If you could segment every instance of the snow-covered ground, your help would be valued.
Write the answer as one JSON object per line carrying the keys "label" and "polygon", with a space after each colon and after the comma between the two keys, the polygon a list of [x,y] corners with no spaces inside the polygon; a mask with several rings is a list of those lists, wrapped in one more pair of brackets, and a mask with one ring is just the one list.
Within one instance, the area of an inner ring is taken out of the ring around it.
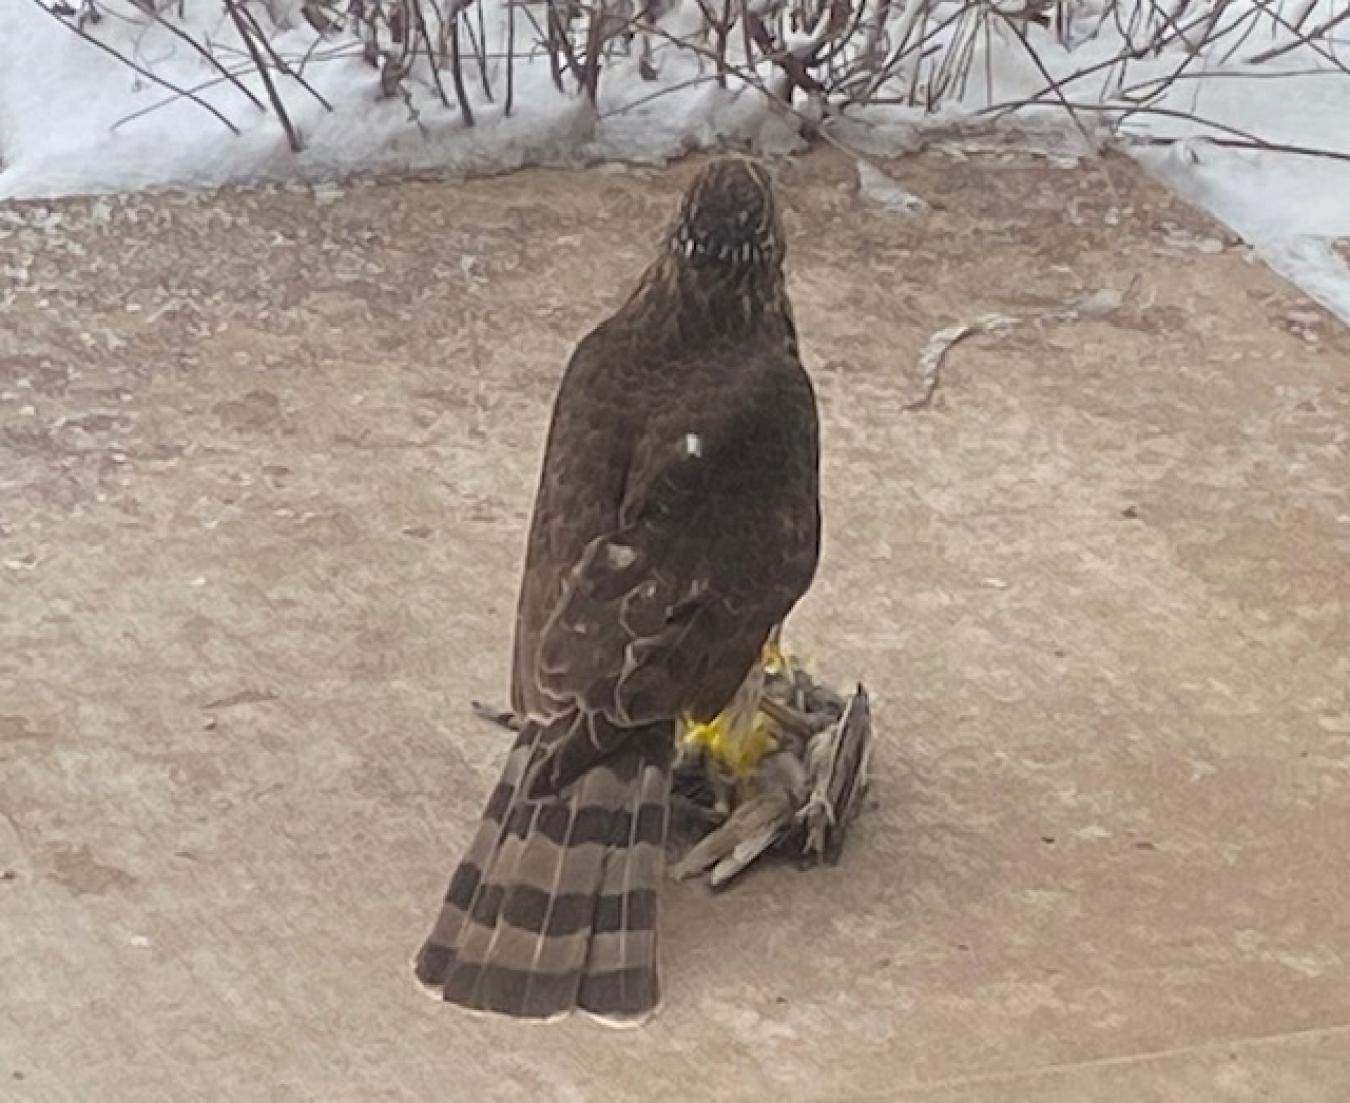
{"label": "snow-covered ground", "polygon": [[[331,111],[287,77],[277,77],[287,112],[304,138],[304,151],[292,153],[277,117],[256,107],[179,37],[145,17],[132,0],[97,0],[111,15],[86,30],[163,79],[191,90],[231,121],[238,135],[198,105],[135,74],[120,61],[91,47],[31,0],[0,1],[0,199],[291,179],[324,180],[360,173],[433,169],[486,174],[530,164],[583,163],[611,159],[658,162],[701,147],[742,140],[784,150],[792,145],[792,128],[773,119],[761,94],[748,88],[724,89],[705,81],[678,87],[700,76],[696,59],[672,48],[663,51],[659,82],[641,80],[636,57],[614,59],[604,72],[598,114],[580,97],[556,91],[543,53],[514,59],[514,112],[503,116],[505,64],[497,59],[489,71],[496,102],[486,100],[475,69],[467,65],[475,126],[466,127],[457,108],[440,103],[424,73],[409,83],[413,100],[380,97],[379,73],[362,60],[360,44],[349,37],[315,49],[302,75],[333,106]],[[218,0],[184,0],[186,18],[177,23],[199,41],[208,41],[231,70],[247,69],[240,40]],[[315,46],[316,35],[299,17],[299,0],[278,0],[281,29],[270,41],[287,59],[302,58]],[[245,72],[239,78],[265,103],[267,94],[255,75]],[[500,19],[487,27],[490,43],[504,32]],[[669,96],[650,98],[660,88],[674,88]],[[522,31],[517,50],[529,46]]]}
{"label": "snow-covered ground", "polygon": [[[432,169],[484,174],[532,163],[581,163],[605,160],[660,161],[697,148],[736,143],[778,153],[797,147],[801,118],[777,109],[761,91],[732,79],[722,89],[696,55],[672,43],[699,26],[695,0],[680,0],[662,18],[654,56],[656,80],[642,79],[637,51],[608,60],[596,111],[581,97],[557,92],[543,51],[528,52],[534,34],[518,6],[513,113],[503,115],[505,6],[484,0],[489,99],[477,66],[466,65],[466,86],[477,124],[468,128],[454,102],[444,106],[423,71],[407,82],[408,97],[379,98],[379,76],[351,37],[320,38],[300,16],[301,0],[272,0],[257,9],[275,50],[298,66],[317,95],[280,73],[276,84],[306,147],[294,154],[275,114],[256,105],[182,38],[131,0],[95,0],[103,18],[84,30],[161,80],[193,91],[228,123],[82,40],[45,9],[62,0],[0,0],[0,199],[299,178],[318,181],[359,173]],[[1350,237],[1350,18],[1317,42],[1262,59],[1289,39],[1290,25],[1315,28],[1345,9],[1350,0],[1232,0],[1217,15],[1237,30],[1184,66],[1182,78],[1118,129],[1139,139],[1187,138],[1183,143],[1129,145],[1130,151],[1163,180],[1225,222],[1276,269],[1350,323],[1350,272],[1344,252]],[[1017,115],[1020,125],[1055,133],[1060,149],[1080,152],[1104,133],[1101,106],[1122,104],[1122,90],[1172,74],[1187,57],[1175,47],[1131,62],[1124,72],[1106,65],[1141,28],[1114,21],[1093,25],[1102,0],[1080,0],[1069,46],[1038,24],[989,20],[990,34],[970,32],[969,82],[934,113],[907,106],[870,106],[826,122],[827,133],[878,154],[908,148],[925,129],[958,127],[993,104],[1015,102],[1044,91],[1046,71],[1058,81],[1086,69],[1062,91],[1081,111],[1072,121],[1055,94]],[[266,95],[221,0],[184,0],[161,10],[266,103]],[[1225,147],[1206,138],[1235,136],[1156,109],[1198,116],[1273,143],[1341,153],[1344,159]],[[895,32],[924,5],[934,27],[960,6],[952,0],[891,0]],[[1204,3],[1153,0],[1149,10],[1193,18]],[[958,19],[930,43],[948,49],[966,32]],[[911,88],[909,68],[893,87]],[[1035,46],[1034,62],[1015,27]]]}
{"label": "snow-covered ground", "polygon": [[[1188,145],[1138,150],[1136,156],[1163,181],[1201,207],[1205,207],[1251,245],[1265,262],[1350,324],[1350,161],[1220,148],[1198,140]],[[1333,71],[1283,78],[1273,90],[1269,79],[1233,80],[1205,93],[1214,99],[1206,106],[1210,117],[1258,133],[1270,140],[1334,150],[1350,156],[1350,75]],[[1349,45],[1342,51],[1350,62]]]}

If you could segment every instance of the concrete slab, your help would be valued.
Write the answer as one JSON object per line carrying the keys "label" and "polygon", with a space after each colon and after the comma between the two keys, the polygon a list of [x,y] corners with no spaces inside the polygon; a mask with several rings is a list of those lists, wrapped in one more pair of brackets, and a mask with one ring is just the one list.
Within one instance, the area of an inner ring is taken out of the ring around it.
{"label": "concrete slab", "polygon": [[[938,209],[914,220],[869,205],[840,156],[820,153],[783,167],[798,318],[825,412],[827,546],[819,583],[789,627],[789,641],[837,681],[863,677],[878,699],[877,801],[836,869],[763,869],[726,895],[673,886],[666,911],[667,1008],[646,1030],[616,1034],[582,1022],[534,1028],[468,1018],[419,996],[406,969],[504,753],[502,735],[466,715],[470,697],[502,695],[517,562],[549,399],[569,345],[624,293],[692,168],[353,187],[319,201],[301,190],[80,201],[6,212],[0,357],[0,1096],[7,1100],[815,1100],[1343,1100],[1350,1097],[1350,462],[1350,338],[1201,219],[1121,162],[1071,169],[1019,157],[916,157],[891,167]],[[931,409],[907,411],[931,333],[994,311],[1021,321],[952,347]],[[1067,321],[1063,305],[1107,289],[1121,305]]]}

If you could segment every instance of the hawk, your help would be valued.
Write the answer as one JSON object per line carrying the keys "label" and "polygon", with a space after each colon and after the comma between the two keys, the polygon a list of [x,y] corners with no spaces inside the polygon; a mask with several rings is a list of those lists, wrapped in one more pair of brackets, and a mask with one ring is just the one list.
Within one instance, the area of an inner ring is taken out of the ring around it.
{"label": "hawk", "polygon": [[419,980],[455,1005],[530,1019],[552,1019],[578,1008],[610,1023],[641,1023],[658,1004],[657,903],[664,871],[671,765],[679,726],[725,718],[724,742],[753,735],[753,696],[763,681],[761,655],[814,577],[820,546],[818,417],[813,387],[799,359],[796,330],[784,283],[784,233],[767,171],[745,158],[722,158],[703,167],[689,186],[658,254],[622,307],[580,341],[569,361],[555,401],[529,533],[515,628],[511,707],[523,724],[466,855],[452,876],[441,912],[414,965]]}

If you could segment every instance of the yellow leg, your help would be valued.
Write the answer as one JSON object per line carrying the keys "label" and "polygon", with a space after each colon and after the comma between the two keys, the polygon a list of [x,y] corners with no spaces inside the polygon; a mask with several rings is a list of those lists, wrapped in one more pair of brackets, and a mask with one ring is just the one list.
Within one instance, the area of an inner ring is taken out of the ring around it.
{"label": "yellow leg", "polygon": [[769,677],[790,675],[791,661],[781,646],[781,624],[770,632],[761,652],[760,661],[753,665],[746,678],[726,707],[711,720],[700,722],[686,719],[681,723],[680,748],[683,753],[703,753],[708,763],[708,775],[714,791],[717,811],[724,815],[728,813],[746,780],[753,775],[763,757],[778,746],[777,727],[782,718],[763,709],[765,680]]}

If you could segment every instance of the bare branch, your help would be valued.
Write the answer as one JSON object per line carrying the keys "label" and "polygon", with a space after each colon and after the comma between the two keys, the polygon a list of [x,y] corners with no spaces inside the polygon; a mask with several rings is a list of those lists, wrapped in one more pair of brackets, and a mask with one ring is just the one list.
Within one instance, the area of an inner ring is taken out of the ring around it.
{"label": "bare branch", "polygon": [[475,119],[468,98],[463,79],[459,37],[459,24],[462,5],[459,0],[450,0],[453,5],[449,28],[449,36],[451,56],[451,75],[457,101],[465,127],[474,127]]}
{"label": "bare branch", "polygon": [[292,151],[297,153],[303,151],[304,145],[301,137],[291,121],[264,61],[260,50],[254,41],[248,25],[239,9],[238,0],[224,0],[225,6],[259,73],[272,106],[280,121]]}
{"label": "bare branch", "polygon": [[154,83],[192,101],[214,116],[236,136],[241,133],[237,126],[220,111],[197,95],[153,73],[97,39],[87,34],[81,29],[69,23],[40,0],[33,0],[36,6],[59,23],[91,45],[109,55],[141,76]]}
{"label": "bare branch", "polygon": [[277,69],[297,82],[330,113],[333,106],[277,53],[261,27],[248,9],[240,5],[237,9],[245,19]]}
{"label": "bare branch", "polygon": [[[451,71],[455,101],[466,127],[476,125],[464,71],[466,47],[474,57],[485,100],[494,102],[492,59],[505,58],[504,113],[516,111],[517,59],[545,56],[556,88],[597,102],[604,69],[618,53],[631,58],[633,39],[641,37],[640,75],[655,81],[657,51],[697,59],[699,76],[660,82],[650,93],[604,112],[607,118],[710,80],[762,94],[810,140],[831,140],[820,120],[841,115],[852,106],[904,103],[932,110],[970,94],[982,77],[989,100],[995,100],[996,53],[1011,50],[1025,56],[1042,81],[1032,96],[992,104],[980,113],[998,118],[1030,108],[1059,108],[1095,152],[1102,143],[1088,115],[1105,115],[1117,137],[1165,145],[1180,138],[1127,135],[1122,129],[1131,119],[1149,116],[1190,121],[1215,145],[1344,160],[1350,153],[1273,141],[1176,106],[1184,87],[1199,97],[1205,81],[1350,73],[1333,32],[1350,24],[1350,8],[1342,4],[1329,14],[1313,0],[1107,0],[1086,15],[1070,0],[695,0],[697,28],[677,36],[661,28],[666,4],[658,0],[432,0],[429,12],[425,0],[305,0],[303,14],[317,36],[307,49],[278,50],[248,0],[221,0],[242,41],[237,45],[194,38],[157,0],[131,0],[145,10],[145,19],[102,9],[102,0],[33,0],[83,39],[174,95],[118,121],[115,127],[181,98],[191,99],[237,134],[240,128],[196,93],[228,80],[260,110],[270,109],[244,78],[257,74],[294,150],[304,145],[279,93],[276,71],[294,80],[329,111],[332,105],[303,76],[311,61],[347,57],[357,49],[377,71],[385,96],[401,95],[415,116],[413,97],[430,87],[447,108],[453,105],[442,70]],[[151,20],[191,48],[216,72],[214,79],[183,89],[97,39],[76,21],[77,10],[94,23],[105,14],[139,28]],[[1099,36],[1110,36],[1093,63],[1067,72],[1058,54]],[[1277,41],[1237,69],[1217,67],[1248,50],[1255,34],[1269,32]],[[1305,47],[1325,69],[1260,67]],[[503,32],[484,15],[486,4],[504,5],[505,52],[493,53],[487,39]],[[534,33],[517,49],[517,4]],[[798,111],[791,102],[799,90],[810,98],[809,111]],[[318,51],[337,36],[351,36],[350,46]],[[431,68],[428,80],[415,63],[424,55]]]}
{"label": "bare branch", "polygon": [[449,99],[440,78],[438,59],[432,45],[423,10],[421,0],[411,0],[418,33],[422,40],[427,53],[427,58],[436,91],[443,105],[449,108]]}

